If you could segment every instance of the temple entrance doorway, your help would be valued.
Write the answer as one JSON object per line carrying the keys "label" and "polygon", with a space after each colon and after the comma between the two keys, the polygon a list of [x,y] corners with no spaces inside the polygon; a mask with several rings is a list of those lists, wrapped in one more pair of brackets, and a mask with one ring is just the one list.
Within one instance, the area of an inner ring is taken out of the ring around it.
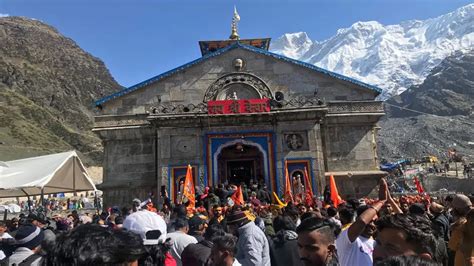
{"label": "temple entrance doorway", "polygon": [[251,180],[262,182],[264,181],[264,171],[263,156],[257,147],[240,143],[229,146],[223,149],[218,157],[218,164],[219,182],[239,185],[243,182],[244,183],[249,184]]}

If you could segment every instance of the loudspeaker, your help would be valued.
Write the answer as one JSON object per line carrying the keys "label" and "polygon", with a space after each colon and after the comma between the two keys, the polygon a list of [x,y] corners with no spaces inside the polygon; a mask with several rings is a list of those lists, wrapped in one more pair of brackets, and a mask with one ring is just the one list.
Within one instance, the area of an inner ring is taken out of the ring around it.
{"label": "loudspeaker", "polygon": [[281,92],[279,91],[275,93],[275,98],[277,101],[281,101],[284,100],[284,94]]}

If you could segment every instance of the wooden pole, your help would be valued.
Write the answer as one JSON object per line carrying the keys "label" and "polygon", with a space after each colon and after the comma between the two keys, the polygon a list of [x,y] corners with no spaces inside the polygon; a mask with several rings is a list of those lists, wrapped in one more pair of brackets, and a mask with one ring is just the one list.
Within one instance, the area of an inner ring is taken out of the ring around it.
{"label": "wooden pole", "polygon": [[23,189],[21,189],[23,192],[27,197],[28,212],[31,213],[31,208],[30,195]]}

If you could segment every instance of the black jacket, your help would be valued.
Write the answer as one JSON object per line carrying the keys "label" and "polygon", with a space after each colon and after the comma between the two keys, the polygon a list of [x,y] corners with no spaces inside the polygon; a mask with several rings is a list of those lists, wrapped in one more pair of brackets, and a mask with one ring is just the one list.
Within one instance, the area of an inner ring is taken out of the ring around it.
{"label": "black jacket", "polygon": [[441,213],[434,217],[432,220],[433,229],[436,231],[437,231],[438,235],[442,237],[445,241],[449,241],[449,232],[450,224],[449,219],[445,213]]}
{"label": "black jacket", "polygon": [[297,235],[295,231],[280,230],[273,239],[273,242],[270,248],[271,266],[285,266],[292,265],[297,266],[304,265],[301,261],[298,253],[297,240]]}
{"label": "black jacket", "polygon": [[211,250],[213,243],[207,240],[203,240],[195,244],[190,244],[185,248],[181,254],[181,257],[182,265],[191,266],[205,266],[208,259],[211,253]]}

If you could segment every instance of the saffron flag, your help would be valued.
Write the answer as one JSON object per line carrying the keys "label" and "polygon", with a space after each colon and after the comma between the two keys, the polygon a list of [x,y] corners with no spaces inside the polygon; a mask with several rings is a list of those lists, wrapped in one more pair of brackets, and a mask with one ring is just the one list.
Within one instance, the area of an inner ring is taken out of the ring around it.
{"label": "saffron flag", "polygon": [[188,209],[189,208],[194,208],[195,206],[195,190],[194,186],[192,169],[191,165],[188,165],[187,170],[186,176],[184,184],[183,192],[183,196],[186,197],[189,201]]}
{"label": "saffron flag", "polygon": [[287,206],[287,203],[285,203],[281,202],[281,201],[278,196],[275,192],[273,192],[273,196],[276,204],[277,204],[279,208],[282,208]]}
{"label": "saffron flag", "polygon": [[243,205],[244,203],[243,195],[242,190],[240,185],[239,185],[234,193],[231,197],[231,198],[235,204],[236,205]]}
{"label": "saffron flag", "polygon": [[333,175],[331,175],[330,178],[330,198],[333,203],[334,207],[338,208],[338,205],[342,203],[342,200],[338,193],[338,192],[335,180]]}
{"label": "saffron flag", "polygon": [[289,176],[288,169],[287,161],[285,161],[285,186],[284,199],[286,203],[291,202],[293,202],[293,194],[292,194],[290,178]]}
{"label": "saffron flag", "polygon": [[414,182],[416,186],[417,191],[419,194],[423,194],[424,192],[424,190],[421,184],[421,183],[415,175],[414,180]]}
{"label": "saffron flag", "polygon": [[305,201],[308,206],[312,206],[313,204],[313,193],[311,184],[308,172],[306,166],[304,169],[305,187]]}

